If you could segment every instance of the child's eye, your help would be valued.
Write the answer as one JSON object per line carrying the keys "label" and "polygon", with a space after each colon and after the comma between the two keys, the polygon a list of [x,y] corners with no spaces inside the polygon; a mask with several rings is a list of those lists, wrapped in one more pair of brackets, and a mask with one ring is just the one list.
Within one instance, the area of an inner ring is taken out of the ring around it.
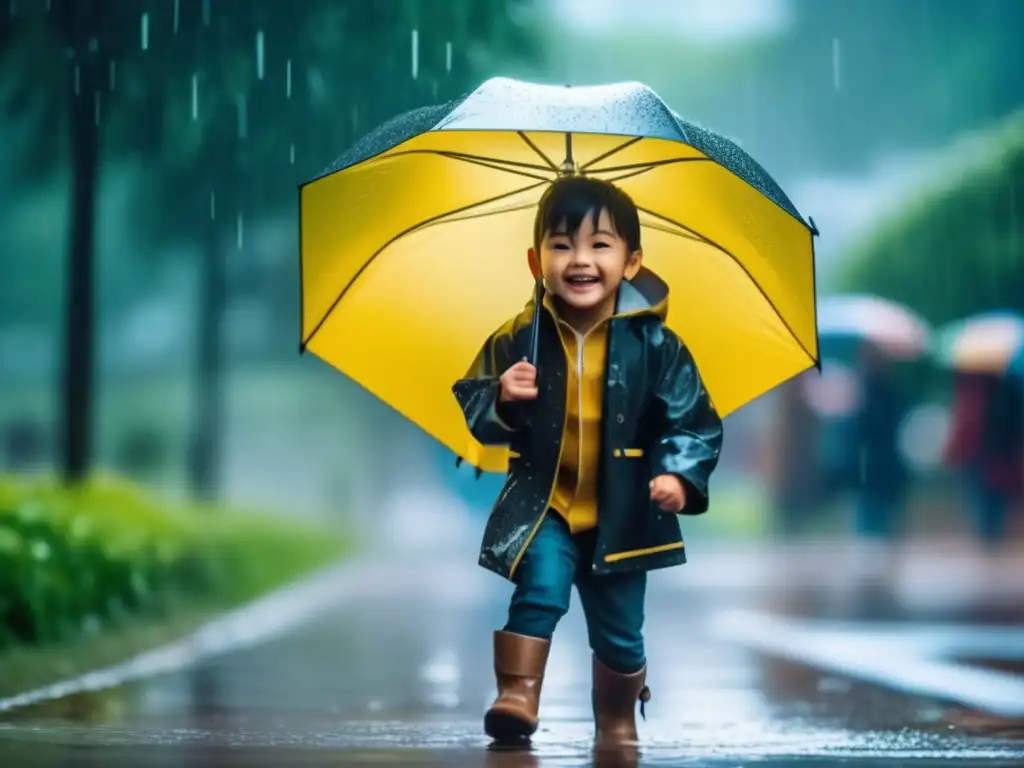
{"label": "child's eye", "polygon": [[594,244],[594,249],[599,249],[611,247],[609,243],[601,242],[599,241]]}
{"label": "child's eye", "polygon": [[554,243],[551,247],[555,250],[569,250],[570,246],[565,243]]}

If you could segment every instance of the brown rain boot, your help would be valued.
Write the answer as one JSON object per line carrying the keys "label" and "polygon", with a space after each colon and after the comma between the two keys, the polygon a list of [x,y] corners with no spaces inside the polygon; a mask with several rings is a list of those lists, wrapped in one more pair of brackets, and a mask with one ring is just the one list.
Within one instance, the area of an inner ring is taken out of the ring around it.
{"label": "brown rain boot", "polygon": [[644,705],[650,698],[650,692],[645,683],[647,667],[629,675],[616,673],[604,665],[594,656],[592,698],[596,732],[596,744],[600,747],[609,747],[618,745],[635,744],[638,738],[635,717],[636,701],[640,701],[642,715]]}
{"label": "brown rain boot", "polygon": [[504,742],[525,739],[535,733],[538,723],[538,712],[541,689],[551,641],[497,630],[494,634],[494,665],[499,695],[485,715],[485,732],[495,740]]}

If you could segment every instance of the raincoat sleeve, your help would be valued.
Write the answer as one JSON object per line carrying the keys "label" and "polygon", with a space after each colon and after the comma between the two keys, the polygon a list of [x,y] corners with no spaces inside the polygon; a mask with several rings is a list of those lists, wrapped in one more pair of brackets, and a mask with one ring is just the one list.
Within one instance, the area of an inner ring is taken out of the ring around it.
{"label": "raincoat sleeve", "polygon": [[519,423],[514,410],[498,403],[501,387],[499,378],[514,362],[511,336],[502,329],[491,336],[480,351],[467,374],[453,385],[453,392],[462,410],[471,434],[483,445],[508,445],[519,430]]}
{"label": "raincoat sleeve", "polygon": [[671,474],[680,478],[686,492],[686,504],[680,514],[695,515],[707,512],[709,501],[709,479],[718,462],[723,438],[722,422],[707,393],[694,360],[686,347],[678,337],[666,330],[666,338],[662,350],[661,368],[654,395],[656,433],[652,455],[652,475]]}

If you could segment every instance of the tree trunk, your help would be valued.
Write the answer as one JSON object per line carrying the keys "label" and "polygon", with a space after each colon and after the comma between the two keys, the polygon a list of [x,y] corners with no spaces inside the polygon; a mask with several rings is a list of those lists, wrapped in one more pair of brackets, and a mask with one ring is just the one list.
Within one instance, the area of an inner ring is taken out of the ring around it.
{"label": "tree trunk", "polygon": [[220,235],[224,229],[212,215],[207,225],[199,271],[199,301],[195,343],[196,355],[194,370],[194,399],[192,441],[190,456],[190,484],[192,492],[199,498],[210,500],[217,496],[220,490],[224,415],[224,378],[223,321],[226,299],[225,260],[225,246]]}
{"label": "tree trunk", "polygon": [[99,78],[98,54],[88,48],[90,24],[95,22],[90,13],[79,10],[73,29],[75,58],[69,72],[71,80],[68,87],[71,168],[70,217],[62,380],[62,448],[60,469],[65,483],[79,482],[88,472],[91,465],[94,368],[94,287],[95,217],[99,159],[98,120],[95,101]]}

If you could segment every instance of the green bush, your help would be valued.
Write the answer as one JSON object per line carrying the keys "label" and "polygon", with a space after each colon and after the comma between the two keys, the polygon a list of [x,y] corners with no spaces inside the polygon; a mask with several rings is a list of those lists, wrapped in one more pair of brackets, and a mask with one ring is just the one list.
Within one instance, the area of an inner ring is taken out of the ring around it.
{"label": "green bush", "polygon": [[1024,309],[1024,110],[1015,114],[981,139],[984,149],[979,156],[971,151],[960,169],[950,171],[944,181],[917,199],[910,199],[850,249],[832,287],[838,290],[876,293],[908,305],[937,326],[975,313],[997,309]]}
{"label": "green bush", "polygon": [[69,640],[139,616],[166,617],[178,606],[203,602],[233,605],[336,558],[345,548],[341,536],[276,517],[158,501],[140,489],[115,480],[99,478],[79,488],[67,489],[52,480],[0,476],[0,649],[17,644],[42,644]]}

